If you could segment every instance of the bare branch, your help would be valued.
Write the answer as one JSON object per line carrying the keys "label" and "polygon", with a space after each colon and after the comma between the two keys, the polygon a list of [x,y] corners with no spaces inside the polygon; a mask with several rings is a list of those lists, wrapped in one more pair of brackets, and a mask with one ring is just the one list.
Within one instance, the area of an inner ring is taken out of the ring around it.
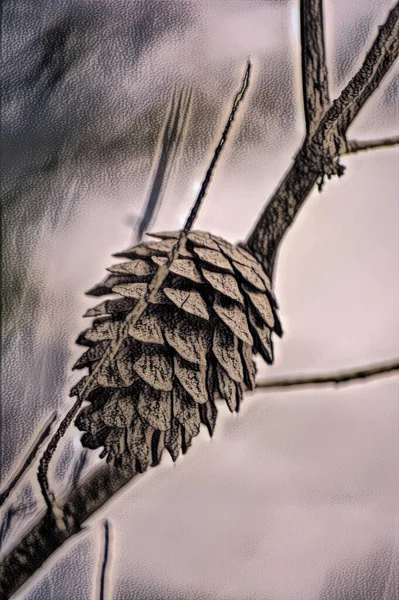
{"label": "bare branch", "polygon": [[[84,479],[69,495],[65,502],[61,507],[63,514],[67,516],[65,528],[59,527],[57,522],[52,519],[52,514],[48,513],[37,521],[26,535],[18,542],[14,548],[4,559],[0,566],[0,597],[6,600],[27,581],[58,548],[81,530],[85,521],[100,508],[122,488],[134,478],[138,479],[136,471],[127,472],[113,468],[108,465],[104,465],[95,470],[93,474]],[[332,383],[338,384],[362,378],[369,378],[380,375],[393,373],[399,369],[399,360],[388,363],[360,368],[355,370],[322,376],[315,376],[275,379],[257,383],[257,389],[274,389],[305,385]]]}
{"label": "bare branch", "polygon": [[399,145],[399,135],[394,137],[377,140],[363,141],[350,140],[346,142],[346,149],[343,154],[353,154],[359,152],[375,149],[394,146]]}
{"label": "bare branch", "polygon": [[[359,71],[343,90],[338,99],[334,101],[324,116],[312,138],[306,139],[296,156],[294,162],[273,194],[254,227],[245,244],[262,264],[268,274],[272,277],[277,252],[282,238],[294,220],[304,202],[316,183],[326,172],[327,167],[331,168],[329,175],[336,173],[341,176],[343,169],[339,170],[336,159],[345,144],[343,136],[361,108],[378,86],[399,55],[399,1],[389,13],[387,20],[379,29],[378,34]],[[332,137],[337,139],[332,143]]]}
{"label": "bare branch", "polygon": [[240,89],[235,96],[231,110],[226,124],[214,153],[211,161],[201,185],[198,196],[186,222],[183,230],[186,234],[192,227],[200,209],[203,200],[206,194],[210,181],[220,154],[227,139],[228,133],[233,122],[240,103],[243,99],[248,88],[249,84],[251,68],[251,63],[248,61]]}
{"label": "bare branch", "polygon": [[90,476],[83,479],[79,486],[71,492],[60,508],[62,512],[66,517],[65,522],[66,527],[62,527],[59,521],[54,520],[52,513],[48,512],[39,518],[26,535],[19,541],[11,552],[5,557],[0,565],[0,599],[6,600],[22,586],[42,565],[51,555],[69,539],[82,530],[84,522],[106,502],[135,477],[138,481],[137,473],[118,470],[107,464],[96,469]]}
{"label": "bare branch", "polygon": [[107,567],[109,556],[109,544],[110,536],[109,529],[110,531],[109,521],[106,519],[103,524],[104,526],[104,547],[103,558],[101,568],[100,583],[99,596],[99,600],[105,600],[105,588]]}
{"label": "bare branch", "polygon": [[48,467],[51,459],[57,447],[60,440],[64,435],[72,421],[76,415],[84,399],[78,398],[71,408],[62,420],[58,428],[50,440],[39,462],[38,475],[38,481],[45,501],[49,510],[53,509],[55,500],[54,495],[49,486],[47,475]]}
{"label": "bare branch", "polygon": [[[399,52],[399,3],[397,3],[388,16],[386,23],[382,26],[360,70],[326,112],[312,137],[306,139],[298,153],[291,168],[284,177],[248,239],[247,245],[271,275],[280,241],[319,178],[325,174],[328,166],[333,174],[343,139],[350,124],[391,67]],[[79,532],[87,518],[97,510],[136,475],[112,468],[107,465],[96,470],[91,477],[84,479],[60,508],[65,519],[61,524],[50,511],[43,516],[8,555],[0,566],[0,596],[6,600],[68,539]],[[169,267],[185,241],[184,232],[166,262],[159,270],[149,286],[148,296],[138,301],[135,308],[128,316],[128,325],[135,322],[145,309],[147,300],[157,291],[167,275]],[[216,153],[204,181],[202,189],[206,190],[217,157]],[[201,192],[186,227],[190,228],[196,216],[198,201],[205,192]],[[89,377],[82,391],[81,402],[85,398],[94,379]],[[113,359],[120,346],[113,346],[105,355],[105,360]],[[339,143],[331,143],[331,136],[336,137]]]}
{"label": "bare branch", "polygon": [[265,380],[257,383],[256,388],[261,390],[270,389],[282,389],[290,387],[317,386],[327,384],[333,384],[338,385],[346,383],[350,383],[362,379],[366,379],[392,373],[399,370],[399,361],[392,361],[394,362],[355,368],[357,369],[322,375],[314,375],[299,377],[285,377]]}
{"label": "bare branch", "polygon": [[328,78],[326,60],[323,20],[323,0],[301,0],[300,5],[301,37],[301,54],[303,99],[306,127],[306,135],[311,136],[316,129],[329,105]]}
{"label": "bare branch", "polygon": [[333,103],[325,120],[325,126],[330,129],[338,120],[340,130],[346,132],[360,111],[397,59],[399,55],[399,2],[397,2],[389,13],[386,22],[379,29],[378,35],[367,54],[360,69]]}
{"label": "bare branch", "polygon": [[49,418],[48,418],[35,439],[31,447],[31,449],[28,453],[11,481],[6,488],[0,495],[0,507],[2,506],[10,494],[33,462],[40,448],[46,439],[50,434],[52,426],[57,418],[57,412],[53,412]]}

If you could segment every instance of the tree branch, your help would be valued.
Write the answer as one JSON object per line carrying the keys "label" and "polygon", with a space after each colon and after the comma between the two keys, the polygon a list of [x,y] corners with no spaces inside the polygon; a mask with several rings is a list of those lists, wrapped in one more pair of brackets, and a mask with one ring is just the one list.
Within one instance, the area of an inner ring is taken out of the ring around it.
{"label": "tree branch", "polygon": [[197,217],[211,180],[216,165],[225,143],[239,106],[243,99],[249,86],[251,69],[251,63],[248,61],[240,89],[235,96],[229,116],[217,146],[216,147],[213,156],[203,180],[196,200],[184,225],[183,232],[186,233],[191,229]]}
{"label": "tree branch", "polygon": [[54,411],[44,424],[32,445],[31,449],[25,457],[16,473],[7,487],[0,495],[0,507],[2,506],[10,494],[33,462],[40,448],[49,435],[50,435],[52,426],[57,418],[57,412]]}
{"label": "tree branch", "polygon": [[[247,245],[271,275],[280,242],[316,182],[334,162],[339,154],[337,143],[331,144],[331,134],[342,142],[347,129],[369,97],[377,87],[394,62],[399,52],[399,3],[397,3],[388,16],[386,23],[382,26],[360,70],[326,112],[311,138],[307,138],[298,153],[291,168],[286,174],[259,219],[248,239]],[[137,473],[116,470],[106,465],[98,469],[71,493],[61,508],[65,519],[61,527],[50,511],[40,519],[8,555],[0,566],[0,596],[6,600],[67,540],[79,531],[88,517],[96,511],[134,477]],[[153,293],[167,272],[166,265],[151,284],[149,294]],[[137,306],[144,311],[145,301],[139,301]],[[172,253],[167,264],[176,256]],[[132,317],[138,318],[137,310]]]}
{"label": "tree branch", "polygon": [[[57,549],[63,545],[66,541],[81,531],[85,521],[128,483],[134,478],[138,479],[138,473],[133,471],[129,473],[113,468],[108,465],[103,465],[82,481],[79,486],[71,492],[61,508],[63,514],[67,516],[67,528],[59,527],[56,521],[52,520],[51,512],[39,518],[28,533],[18,542],[14,548],[4,559],[0,566],[0,597],[6,600],[28,580]],[[389,363],[359,368],[355,370],[322,376],[314,376],[272,379],[257,384],[257,389],[275,389],[300,386],[333,383],[338,384],[362,378],[369,378],[393,372],[399,370],[399,360]]]}
{"label": "tree branch", "polygon": [[[334,162],[345,144],[344,134],[367,100],[378,86],[399,55],[399,1],[390,12],[386,21],[379,29],[378,34],[358,72],[348,84],[326,112],[312,138],[305,139],[291,166],[264,209],[245,244],[261,263],[268,274],[272,276],[277,253],[281,240],[294,220],[304,202],[316,183],[326,172],[326,167],[332,167],[331,173],[342,174]],[[336,132],[340,132],[338,141]]]}
{"label": "tree branch", "polygon": [[37,520],[28,533],[18,542],[14,548],[4,559],[0,566],[0,599],[6,600],[22,586],[43,564],[49,557],[69,539],[81,531],[85,521],[129,482],[139,474],[135,472],[120,471],[106,464],[98,468],[90,475],[82,480],[81,484],[71,492],[65,502],[60,507],[66,518],[66,527],[59,527],[59,521],[54,520],[51,513],[47,512]]}
{"label": "tree branch", "polygon": [[399,136],[377,140],[364,141],[350,140],[346,142],[346,149],[342,154],[352,154],[373,149],[377,149],[386,147],[390,147],[394,146],[399,145]]}
{"label": "tree branch", "polygon": [[339,385],[341,384],[388,374],[399,370],[399,361],[393,361],[393,362],[357,368],[353,370],[343,371],[335,373],[331,373],[326,375],[314,375],[299,377],[291,377],[270,379],[256,383],[256,389],[264,390],[267,389],[283,389],[289,387],[316,386],[327,384],[331,384]]}
{"label": "tree branch", "polygon": [[301,62],[303,98],[306,128],[306,135],[311,137],[330,103],[328,88],[328,76],[326,62],[323,20],[323,0],[301,0],[300,5],[301,37]]}
{"label": "tree branch", "polygon": [[333,103],[326,118],[327,127],[332,127],[338,120],[340,129],[345,133],[369,98],[379,85],[398,57],[399,53],[399,2],[395,3],[388,15],[386,22],[380,27],[376,38],[365,58],[361,67],[337,99]]}

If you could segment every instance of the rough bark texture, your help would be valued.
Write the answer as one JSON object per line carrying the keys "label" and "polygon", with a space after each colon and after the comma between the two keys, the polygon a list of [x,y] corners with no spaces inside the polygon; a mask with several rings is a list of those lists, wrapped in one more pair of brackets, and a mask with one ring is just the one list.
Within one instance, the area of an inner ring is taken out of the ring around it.
{"label": "rough bark texture", "polygon": [[70,495],[60,508],[65,516],[65,520],[56,521],[47,513],[39,519],[27,534],[23,537],[12,551],[7,555],[0,568],[0,596],[2,600],[8,598],[26,582],[43,564],[49,557],[69,539],[81,530],[84,522],[106,502],[138,474],[134,472],[128,473],[112,468],[108,465],[104,465],[96,470],[92,475],[84,480]]}
{"label": "rough bark texture", "polygon": [[313,187],[320,177],[342,174],[334,161],[346,146],[345,137],[347,130],[370,96],[377,88],[399,55],[399,3],[396,3],[384,24],[379,28],[379,32],[360,69],[328,109],[311,138],[305,140],[292,165],[265,208],[247,240],[247,246],[263,266],[266,271],[271,277],[278,248],[282,238],[293,221]]}
{"label": "rough bark texture", "polygon": [[322,0],[301,0],[300,6],[301,28],[302,66],[301,64],[304,111],[307,136],[311,136],[315,130],[329,104],[328,77],[326,62],[324,37],[323,4]]}
{"label": "rough bark texture", "polygon": [[[324,177],[342,173],[339,167],[338,157],[345,149],[345,136],[348,128],[397,58],[399,50],[399,3],[396,3],[378,34],[359,71],[325,113],[313,134],[305,140],[292,165],[263,211],[247,241],[248,247],[270,275],[273,269],[279,244],[316,182]],[[137,474],[127,474],[104,466],[99,469],[73,492],[62,507],[65,519],[56,522],[50,517],[41,518],[5,558],[0,566],[0,597],[6,600],[26,582],[54,551],[68,539],[80,530],[87,518],[97,510]],[[323,52],[321,2],[302,2],[302,11],[305,5],[314,7],[313,17],[316,24],[311,40],[302,50],[303,64],[308,66],[304,84],[308,93],[316,96],[305,101],[308,122],[321,113],[321,108],[326,98],[326,88],[319,90],[317,83],[326,80],[323,54],[319,54],[320,60],[316,59],[315,52]],[[306,19],[312,15],[303,15],[302,26],[308,27]],[[314,82],[308,78],[313,71]]]}

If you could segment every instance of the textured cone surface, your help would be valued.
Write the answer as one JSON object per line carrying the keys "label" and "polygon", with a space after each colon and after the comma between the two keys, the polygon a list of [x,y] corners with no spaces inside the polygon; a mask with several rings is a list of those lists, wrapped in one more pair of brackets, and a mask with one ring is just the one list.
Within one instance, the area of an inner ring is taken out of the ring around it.
{"label": "textured cone surface", "polygon": [[258,353],[269,363],[273,360],[271,332],[282,333],[276,312],[277,306],[268,277],[254,257],[242,247],[233,245],[206,232],[193,231],[188,233],[186,244],[172,262],[160,289],[134,323],[128,322],[128,316],[148,293],[151,280],[159,268],[163,268],[178,239],[179,232],[164,232],[150,236],[159,239],[143,243],[115,255],[129,260],[110,267],[107,278],[88,292],[93,296],[112,296],[86,312],[85,316],[94,318],[92,325],[79,336],[77,342],[88,348],[75,364],[74,369],[88,368],[88,374],[73,387],[71,395],[81,395],[90,403],[78,413],[76,424],[84,433],[81,443],[90,449],[103,448],[101,455],[118,467],[144,471],[148,466],[158,464],[165,448],[175,462],[180,453],[185,453],[203,423],[212,437],[217,419],[216,400],[224,400],[231,412],[239,411],[244,389],[254,389],[256,370],[252,355]]}

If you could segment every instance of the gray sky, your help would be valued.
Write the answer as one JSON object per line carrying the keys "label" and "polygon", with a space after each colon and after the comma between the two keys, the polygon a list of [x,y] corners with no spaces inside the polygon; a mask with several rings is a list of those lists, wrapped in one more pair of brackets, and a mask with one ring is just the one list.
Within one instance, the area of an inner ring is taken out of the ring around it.
{"label": "gray sky", "polygon": [[[113,254],[131,242],[131,218],[142,210],[158,135],[173,89],[192,84],[194,95],[192,120],[178,169],[167,190],[153,230],[179,228],[192,202],[249,55],[255,64],[251,86],[196,225],[232,241],[245,238],[261,208],[288,166],[303,133],[295,3],[240,0],[98,2],[23,2],[5,4],[3,37],[5,73],[3,127],[6,142],[4,190],[5,246],[5,284],[10,286],[3,354],[2,435],[2,470],[5,477],[37,427],[54,406],[65,412],[69,405],[68,390],[79,378],[69,370],[81,351],[73,342],[87,323],[80,316],[95,302],[82,294],[103,277]],[[213,441],[203,431],[175,468],[168,458],[108,504],[79,537],[56,555],[17,597],[21,600],[84,600],[95,596],[96,567],[100,552],[100,517],[111,519],[113,559],[110,580],[114,600],[134,599],[287,600],[338,600],[340,589],[347,600],[392,600],[399,573],[393,546],[398,537],[398,381],[394,377],[336,390],[324,389],[248,395],[238,418],[221,409]],[[276,362],[271,368],[259,362],[259,376],[340,369],[396,357],[399,350],[399,266],[398,149],[388,149],[346,158],[347,171],[343,179],[329,182],[321,195],[314,191],[280,249],[275,284],[285,336],[275,342]],[[356,69],[363,44],[371,41],[393,2],[384,0],[326,1],[326,29],[332,93],[336,93]],[[351,136],[366,139],[396,133],[399,125],[397,102],[399,67],[395,67],[356,122]],[[69,434],[77,450],[80,434],[73,428]]]}

